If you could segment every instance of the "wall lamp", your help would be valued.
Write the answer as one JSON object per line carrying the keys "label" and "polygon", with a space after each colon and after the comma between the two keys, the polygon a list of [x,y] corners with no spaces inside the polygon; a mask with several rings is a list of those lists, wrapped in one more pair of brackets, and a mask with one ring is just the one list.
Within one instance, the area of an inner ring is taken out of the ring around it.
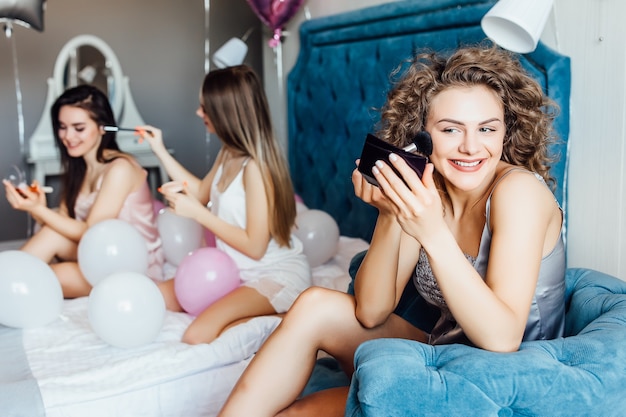
{"label": "wall lamp", "polygon": [[252,27],[243,35],[241,39],[234,37],[230,39],[213,54],[212,59],[217,68],[223,68],[231,66],[241,65],[245,59],[248,49],[246,42],[254,27]]}
{"label": "wall lamp", "polygon": [[534,51],[552,9],[554,0],[499,0],[485,15],[481,21],[481,26],[486,35],[499,46],[511,51],[524,54]]}

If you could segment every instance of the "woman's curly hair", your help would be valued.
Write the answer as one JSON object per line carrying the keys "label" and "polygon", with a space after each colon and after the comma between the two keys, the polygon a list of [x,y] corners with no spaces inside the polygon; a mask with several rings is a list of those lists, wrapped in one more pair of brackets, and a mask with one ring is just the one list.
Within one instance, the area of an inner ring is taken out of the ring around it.
{"label": "woman's curly hair", "polygon": [[[420,53],[409,60],[409,67],[388,94],[387,101],[383,107],[379,134],[382,139],[397,146],[404,146],[410,143],[419,131],[424,130],[431,101],[440,92],[453,87],[484,86],[495,92],[503,104],[506,130],[501,160],[519,166],[540,174],[552,187],[555,182],[549,171],[553,158],[549,153],[549,146],[557,140],[553,127],[553,121],[559,110],[557,104],[544,94],[541,87],[522,67],[518,60],[510,53],[496,46],[484,47],[462,47],[448,56],[431,52]],[[400,66],[394,74],[399,74]]]}

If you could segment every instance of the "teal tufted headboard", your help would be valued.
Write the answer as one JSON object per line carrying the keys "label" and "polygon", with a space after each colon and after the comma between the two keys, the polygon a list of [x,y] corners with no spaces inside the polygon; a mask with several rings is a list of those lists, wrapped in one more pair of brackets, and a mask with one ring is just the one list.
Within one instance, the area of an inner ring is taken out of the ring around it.
{"label": "teal tufted headboard", "polygon": [[[481,43],[486,39],[480,25],[481,17],[495,4],[494,0],[414,0],[392,2],[347,13],[307,21],[301,24],[299,57],[287,80],[289,148],[289,162],[296,192],[308,207],[326,211],[337,221],[342,235],[371,239],[377,211],[355,197],[350,178],[367,133],[374,131],[379,118],[378,108],[383,104],[390,86],[390,73],[416,51],[422,49],[449,51],[461,45]],[[566,207],[567,185],[566,181],[569,126],[570,60],[540,44],[535,52],[521,56],[522,63],[561,107],[561,112],[556,122],[556,130],[562,141],[551,150],[561,158],[552,170],[558,184],[555,193],[562,206]]]}

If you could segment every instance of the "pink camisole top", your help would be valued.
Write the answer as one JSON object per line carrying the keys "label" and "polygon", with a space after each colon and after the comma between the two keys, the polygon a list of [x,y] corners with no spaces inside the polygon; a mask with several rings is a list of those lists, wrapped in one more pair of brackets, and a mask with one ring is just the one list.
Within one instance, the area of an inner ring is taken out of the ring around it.
{"label": "pink camisole top", "polygon": [[[162,249],[162,242],[157,228],[156,215],[153,205],[154,200],[147,181],[147,173],[144,169],[146,179],[139,189],[130,193],[126,199],[116,219],[125,221],[134,226],[140,233],[146,241],[148,252],[148,268],[146,275],[152,279],[158,281],[163,279],[162,269],[164,262],[164,255]],[[78,220],[85,221],[94,203],[102,184],[104,173],[97,180],[95,191],[88,194],[79,194],[75,204],[75,215]]]}

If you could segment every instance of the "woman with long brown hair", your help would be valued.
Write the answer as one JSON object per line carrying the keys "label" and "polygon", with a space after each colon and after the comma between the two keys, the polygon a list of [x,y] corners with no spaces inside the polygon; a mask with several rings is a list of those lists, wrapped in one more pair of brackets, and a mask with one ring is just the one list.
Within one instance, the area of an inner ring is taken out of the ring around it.
{"label": "woman with long brown hair", "polygon": [[[226,252],[237,264],[243,284],[212,304],[193,321],[183,336],[183,341],[189,343],[209,343],[230,325],[251,317],[286,312],[299,294],[311,284],[311,272],[300,241],[291,234],[296,218],[295,198],[286,160],[274,135],[266,96],[259,78],[246,64],[212,71],[205,76],[200,95],[200,103],[197,114],[203,121],[208,131],[218,136],[222,146],[210,171],[202,178],[195,177],[168,153],[163,143],[162,132],[153,126],[144,126],[153,133],[145,137],[173,181],[162,186],[161,190],[171,208],[176,214],[196,220],[215,235],[217,248]],[[174,291],[174,278],[160,286],[170,310],[181,310]]]}

